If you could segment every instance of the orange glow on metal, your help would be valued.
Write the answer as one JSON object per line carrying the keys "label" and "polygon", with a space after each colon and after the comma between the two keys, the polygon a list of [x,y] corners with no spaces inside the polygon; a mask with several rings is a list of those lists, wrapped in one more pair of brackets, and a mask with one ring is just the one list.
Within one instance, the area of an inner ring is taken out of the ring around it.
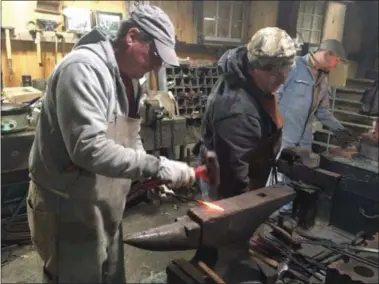
{"label": "orange glow on metal", "polygon": [[223,208],[215,204],[208,202],[200,200],[199,201],[200,203],[204,205],[213,210],[216,210],[222,212],[225,210]]}

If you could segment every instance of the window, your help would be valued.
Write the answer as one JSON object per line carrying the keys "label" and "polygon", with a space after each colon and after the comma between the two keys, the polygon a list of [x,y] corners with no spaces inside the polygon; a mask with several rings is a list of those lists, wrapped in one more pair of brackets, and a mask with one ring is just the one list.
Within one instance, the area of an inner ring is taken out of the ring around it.
{"label": "window", "polygon": [[297,31],[301,36],[303,41],[310,44],[319,44],[321,41],[323,25],[324,25],[324,18],[326,3],[323,1],[301,1],[299,5],[299,10],[297,22]]}
{"label": "window", "polygon": [[245,14],[245,7],[243,1],[203,1],[203,33],[205,41],[213,41],[236,42],[241,42],[243,35],[244,24]]}

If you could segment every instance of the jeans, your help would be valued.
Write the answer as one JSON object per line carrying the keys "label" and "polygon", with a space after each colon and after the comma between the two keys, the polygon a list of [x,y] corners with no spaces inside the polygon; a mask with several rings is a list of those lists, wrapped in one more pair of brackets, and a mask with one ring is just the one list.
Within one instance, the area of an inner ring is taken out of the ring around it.
{"label": "jeans", "polygon": [[211,190],[211,185],[202,179],[200,177],[198,180],[198,184],[203,198],[204,200],[208,200],[209,198],[209,194]]}
{"label": "jeans", "polygon": [[[280,173],[277,174],[278,179],[278,183],[280,184],[287,185],[290,183],[290,180],[284,175]],[[286,204],[278,210],[280,211],[278,212],[287,212],[291,210],[292,210],[293,201],[292,203],[292,201]]]}

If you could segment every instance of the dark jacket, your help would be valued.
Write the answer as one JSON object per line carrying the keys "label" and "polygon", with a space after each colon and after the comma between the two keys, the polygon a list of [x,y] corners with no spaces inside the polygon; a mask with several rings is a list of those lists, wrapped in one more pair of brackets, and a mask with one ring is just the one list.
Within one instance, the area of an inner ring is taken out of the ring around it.
{"label": "dark jacket", "polygon": [[360,113],[364,115],[373,116],[379,117],[378,98],[379,80],[376,80],[371,88],[366,90],[363,95],[361,101],[362,104],[360,109]]}
{"label": "dark jacket", "polygon": [[220,181],[219,192],[224,198],[234,196],[249,190],[249,168],[252,156],[257,154],[255,151],[263,140],[276,132],[277,128],[267,113],[263,110],[263,106],[258,99],[271,94],[266,94],[256,86],[248,73],[247,62],[247,54],[246,47],[240,47],[227,51],[219,61],[218,66],[222,72],[222,74],[214,86],[209,97],[202,124],[202,141],[205,147],[215,151],[219,159],[221,181]]}

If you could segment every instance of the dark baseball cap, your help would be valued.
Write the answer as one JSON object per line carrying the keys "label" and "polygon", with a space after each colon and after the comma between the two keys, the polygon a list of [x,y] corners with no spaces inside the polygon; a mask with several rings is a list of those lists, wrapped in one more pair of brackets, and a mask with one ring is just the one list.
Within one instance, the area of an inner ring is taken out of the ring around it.
{"label": "dark baseball cap", "polygon": [[327,39],[321,43],[318,49],[320,50],[324,50],[335,53],[336,55],[336,56],[340,57],[341,61],[345,62],[348,60],[347,57],[346,53],[341,42],[335,39]]}
{"label": "dark baseball cap", "polygon": [[173,24],[167,14],[161,9],[159,7],[146,5],[139,5],[136,9],[131,12],[131,18],[139,27],[152,36],[154,41],[157,52],[160,57],[162,61],[169,65],[175,66],[179,66],[179,62],[175,50],[175,29]]}

